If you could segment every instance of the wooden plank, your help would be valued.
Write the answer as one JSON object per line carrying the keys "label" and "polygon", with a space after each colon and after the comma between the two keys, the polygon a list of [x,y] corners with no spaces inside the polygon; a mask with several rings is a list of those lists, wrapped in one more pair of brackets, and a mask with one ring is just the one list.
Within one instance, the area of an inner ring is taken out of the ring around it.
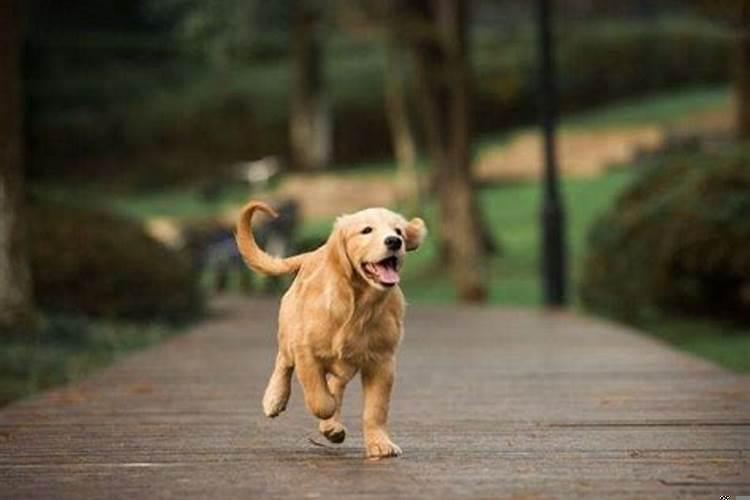
{"label": "wooden plank", "polygon": [[425,498],[485,497],[500,498],[716,498],[720,495],[750,494],[750,384],[747,377],[730,374],[632,331],[567,313],[550,314],[518,310],[413,307],[409,311],[390,423],[394,437],[406,452],[402,458],[374,463],[362,460],[359,426],[361,391],[355,382],[347,393],[344,412],[351,434],[342,446],[316,446],[315,422],[304,409],[296,385],[287,413],[272,422],[261,415],[260,399],[274,356],[275,303],[232,298],[216,303],[217,313],[187,335],[129,358],[87,380],[12,405],[0,411],[0,498],[274,498],[278,497]]}

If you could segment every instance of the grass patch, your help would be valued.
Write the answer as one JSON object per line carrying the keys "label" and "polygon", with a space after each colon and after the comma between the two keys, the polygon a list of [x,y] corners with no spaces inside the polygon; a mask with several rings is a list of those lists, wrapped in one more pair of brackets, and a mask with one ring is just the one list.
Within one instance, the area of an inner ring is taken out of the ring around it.
{"label": "grass patch", "polygon": [[44,200],[78,208],[90,208],[105,209],[116,214],[137,219],[144,219],[157,216],[166,216],[178,219],[192,219],[214,216],[245,202],[250,196],[250,192],[246,185],[240,183],[224,186],[215,198],[206,196],[201,186],[184,186],[154,190],[128,191],[110,191],[99,186],[89,185],[58,185],[46,183],[34,185],[31,189],[33,194]]}
{"label": "grass patch", "polygon": [[[522,306],[538,306],[541,302],[541,293],[539,273],[539,249],[540,185],[536,183],[518,183],[501,186],[493,186],[481,190],[480,199],[484,215],[495,237],[502,245],[501,255],[490,259],[487,270],[490,285],[489,299],[492,304]],[[606,208],[614,197],[633,177],[633,172],[624,170],[614,170],[597,178],[568,178],[562,180],[562,192],[566,202],[568,227],[569,261],[572,267],[572,277],[575,282],[578,272],[578,264],[583,255],[586,232],[594,218]],[[436,255],[435,240],[429,237],[423,248],[410,259],[405,270],[404,279],[405,292],[412,302],[431,303],[449,303],[455,301],[456,296],[449,276],[435,267]],[[434,227],[434,206],[427,214],[428,221]]]}
{"label": "grass patch", "polygon": [[645,322],[637,326],[652,335],[673,345],[681,350],[712,361],[726,368],[739,372],[750,373],[750,328],[703,319],[662,317]]}
{"label": "grass patch", "polygon": [[599,109],[567,116],[562,118],[562,127],[571,129],[632,126],[639,125],[650,125],[667,126],[679,121],[688,115],[710,111],[724,109],[728,110],[730,105],[730,93],[728,87],[710,87],[683,90],[643,97],[625,99]]}
{"label": "grass patch", "polygon": [[156,344],[182,331],[179,326],[162,323],[126,323],[117,321],[95,320],[79,317],[57,315],[46,318],[39,327],[27,331],[0,332],[0,406],[47,388],[75,381],[112,362],[127,353]]}
{"label": "grass patch", "polygon": [[[678,123],[693,115],[714,111],[729,111],[731,104],[731,93],[728,87],[706,87],[687,89],[619,100],[608,105],[588,111],[564,115],[560,119],[561,130],[582,131],[589,129],[647,126],[667,127]],[[496,134],[489,134],[476,141],[474,149],[477,155],[506,145],[519,134],[536,130],[530,128],[503,131]]]}

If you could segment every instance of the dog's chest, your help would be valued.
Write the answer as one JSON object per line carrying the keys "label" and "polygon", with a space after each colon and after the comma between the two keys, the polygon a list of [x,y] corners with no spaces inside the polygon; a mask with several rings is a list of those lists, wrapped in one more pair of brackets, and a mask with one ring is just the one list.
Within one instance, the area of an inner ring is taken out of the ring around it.
{"label": "dog's chest", "polygon": [[382,357],[391,355],[397,346],[400,333],[398,322],[394,318],[382,317],[364,317],[357,321],[353,322],[342,328],[334,341],[333,347],[336,357],[358,366],[377,360]]}

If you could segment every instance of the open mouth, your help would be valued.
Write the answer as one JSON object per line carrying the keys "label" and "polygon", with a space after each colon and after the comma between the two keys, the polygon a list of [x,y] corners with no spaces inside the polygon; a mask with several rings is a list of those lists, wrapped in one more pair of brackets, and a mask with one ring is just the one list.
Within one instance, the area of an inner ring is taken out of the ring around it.
{"label": "open mouth", "polygon": [[363,264],[363,269],[369,278],[383,286],[387,287],[391,287],[399,283],[400,279],[398,267],[399,262],[397,257],[391,256],[374,263],[367,263]]}

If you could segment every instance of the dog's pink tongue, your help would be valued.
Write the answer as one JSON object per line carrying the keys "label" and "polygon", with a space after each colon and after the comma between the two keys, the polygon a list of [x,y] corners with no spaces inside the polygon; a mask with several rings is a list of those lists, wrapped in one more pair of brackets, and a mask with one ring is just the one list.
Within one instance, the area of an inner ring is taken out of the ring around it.
{"label": "dog's pink tongue", "polygon": [[400,277],[398,273],[395,268],[386,265],[380,264],[375,264],[375,268],[377,272],[380,282],[384,284],[393,285],[399,283]]}

